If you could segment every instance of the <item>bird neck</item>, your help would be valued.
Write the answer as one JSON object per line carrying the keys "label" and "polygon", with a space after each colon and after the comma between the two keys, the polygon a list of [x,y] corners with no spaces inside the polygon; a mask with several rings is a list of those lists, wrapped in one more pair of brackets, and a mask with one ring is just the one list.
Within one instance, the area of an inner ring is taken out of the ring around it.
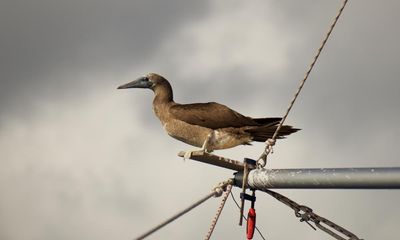
{"label": "bird neck", "polygon": [[160,105],[167,104],[171,102],[173,102],[173,93],[172,88],[169,83],[165,83],[161,85],[158,85],[153,89],[155,96],[154,95],[153,105]]}
{"label": "bird neck", "polygon": [[168,115],[169,117],[168,111],[169,107],[170,107],[175,104],[173,100],[173,94],[172,89],[169,83],[165,83],[167,84],[158,85],[153,89],[155,96],[153,102],[153,111],[163,124],[168,120]]}

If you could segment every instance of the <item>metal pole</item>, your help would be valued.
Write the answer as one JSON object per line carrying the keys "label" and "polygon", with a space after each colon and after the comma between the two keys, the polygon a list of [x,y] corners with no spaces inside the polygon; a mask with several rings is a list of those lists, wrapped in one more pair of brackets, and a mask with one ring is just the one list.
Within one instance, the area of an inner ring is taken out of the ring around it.
{"label": "metal pole", "polygon": [[[254,169],[248,173],[247,187],[257,190],[262,190],[278,188],[305,189],[400,189],[400,167],[393,167],[389,168],[334,168],[288,169]],[[243,171],[235,174],[234,185],[240,187],[242,186]]]}

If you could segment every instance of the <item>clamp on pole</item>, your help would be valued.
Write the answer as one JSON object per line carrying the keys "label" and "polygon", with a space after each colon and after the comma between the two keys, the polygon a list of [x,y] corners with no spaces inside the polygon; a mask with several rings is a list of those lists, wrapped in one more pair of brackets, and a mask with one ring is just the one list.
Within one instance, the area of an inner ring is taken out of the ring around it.
{"label": "clamp on pole", "polygon": [[246,231],[247,239],[249,240],[253,239],[255,227],[256,225],[256,218],[255,203],[256,199],[255,194],[255,190],[251,190],[253,191],[252,195],[250,199],[251,203],[251,207],[249,210],[247,217],[247,224]]}
{"label": "clamp on pole", "polygon": [[254,168],[256,164],[256,161],[248,158],[245,158],[244,161],[243,177],[242,186],[242,193],[240,194],[241,202],[240,213],[239,226],[242,226],[243,221],[244,211],[245,196],[251,196],[246,194],[247,180],[248,175],[249,171],[249,168]]}
{"label": "clamp on pole", "polygon": [[246,235],[248,240],[251,240],[253,237],[255,228],[256,220],[256,212],[254,206],[255,208],[255,200],[256,202],[255,191],[257,190],[252,189],[252,195],[246,194],[247,193],[242,193],[241,192],[240,197],[243,202],[246,200],[250,201],[251,202],[251,206],[248,213],[247,218]]}

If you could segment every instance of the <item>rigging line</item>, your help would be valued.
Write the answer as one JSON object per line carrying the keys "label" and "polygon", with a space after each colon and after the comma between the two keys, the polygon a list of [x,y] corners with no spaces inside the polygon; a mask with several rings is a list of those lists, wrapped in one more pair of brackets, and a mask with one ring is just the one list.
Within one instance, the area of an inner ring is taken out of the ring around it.
{"label": "rigging line", "polygon": [[[310,222],[314,223],[316,227],[333,237],[339,240],[347,240],[338,234],[348,237],[348,240],[362,240],[354,234],[348,230],[329,220],[314,213],[312,209],[307,206],[299,204],[285,196],[271,190],[262,190],[284,204],[291,208],[295,211],[295,216],[300,218],[300,222],[304,222],[306,223],[315,230],[318,230],[313,226],[312,226]],[[333,228],[336,232],[332,231]],[[331,229],[327,228],[330,227]]]}
{"label": "rigging line", "polygon": [[[234,196],[232,192],[230,192],[230,194],[234,202],[239,209],[240,209],[240,207]],[[257,231],[260,235],[263,240],[267,240],[266,239],[256,225],[255,227]],[[247,219],[243,214],[243,220],[244,218],[246,222],[247,220]]]}
{"label": "rigging line", "polygon": [[275,143],[275,141],[282,126],[294,104],[298,96],[310,74],[322,51],[334,28],[346,5],[349,0],[344,0],[336,16],[320,46],[318,49],[316,54],[313,59],[305,75],[293,97],[286,111],[274,133],[271,139],[266,140],[266,147],[261,155],[258,160],[258,166],[263,167],[266,165],[267,157],[270,152],[272,152],[272,148]]}
{"label": "rigging line", "polygon": [[227,185],[225,193],[221,201],[221,203],[217,210],[215,217],[213,219],[208,232],[205,238],[205,240],[209,240],[214,230],[220,215],[225,205],[226,201],[229,196],[230,192],[231,194],[232,185]]}
{"label": "rigging line", "polygon": [[233,183],[233,179],[229,179],[229,180],[222,182],[209,193],[183,210],[151,229],[146,232],[135,239],[136,240],[141,240],[147,237],[153,233],[159,230],[163,227],[177,219],[196,207],[200,205],[207,200],[213,196],[218,197],[222,194],[223,190],[226,186],[230,185]]}

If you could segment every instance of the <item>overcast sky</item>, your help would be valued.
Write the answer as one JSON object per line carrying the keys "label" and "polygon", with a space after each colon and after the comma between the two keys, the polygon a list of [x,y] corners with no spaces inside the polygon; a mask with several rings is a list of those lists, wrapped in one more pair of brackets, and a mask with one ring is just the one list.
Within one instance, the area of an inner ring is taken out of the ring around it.
{"label": "overcast sky", "polygon": [[[175,101],[182,103],[215,101],[225,104],[246,115],[257,117],[282,116],[342,1],[275,1],[253,0],[249,1],[119,0],[0,0],[0,192],[0,239],[12,240],[89,239],[131,239],[208,193],[215,184],[232,176],[233,172],[190,161],[184,161],[175,155],[180,151],[194,148],[167,136],[151,110],[152,92],[147,90],[116,90],[117,86],[150,72],[156,72],[169,79],[174,89]],[[383,1],[351,0],[286,122],[303,130],[277,143],[268,168],[328,167],[365,167],[398,166],[400,80],[400,56],[399,2],[394,0]],[[285,190],[280,192],[300,203],[312,207],[317,213],[342,225],[364,239],[398,239],[400,191],[338,190]],[[259,191],[256,205],[258,226],[268,239],[332,239],[320,231],[315,232],[295,218],[292,210]],[[148,238],[153,239],[202,239],[206,233],[221,199],[213,199]],[[213,235],[213,239],[244,239],[246,228],[238,226],[238,209],[229,198]],[[259,143],[215,153],[240,160],[244,157],[257,158],[265,145]],[[240,190],[234,189],[237,199]]]}

